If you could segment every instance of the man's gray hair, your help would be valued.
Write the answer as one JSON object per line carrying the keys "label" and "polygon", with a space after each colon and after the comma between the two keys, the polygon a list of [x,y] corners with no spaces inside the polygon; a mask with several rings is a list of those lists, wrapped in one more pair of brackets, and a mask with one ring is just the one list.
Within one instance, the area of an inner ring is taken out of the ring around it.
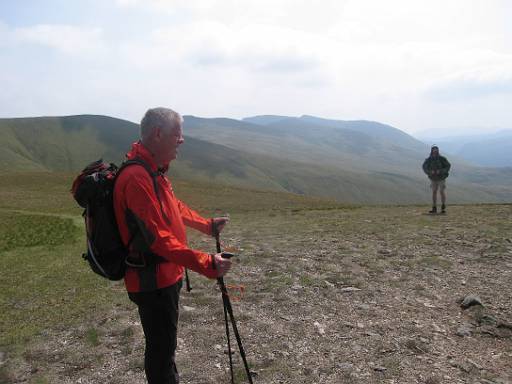
{"label": "man's gray hair", "polygon": [[156,108],[152,108],[147,111],[141,121],[140,128],[141,138],[143,139],[151,134],[156,127],[160,128],[164,130],[169,131],[175,128],[179,127],[180,124],[183,123],[183,119],[181,115],[171,109],[162,107],[158,107]]}

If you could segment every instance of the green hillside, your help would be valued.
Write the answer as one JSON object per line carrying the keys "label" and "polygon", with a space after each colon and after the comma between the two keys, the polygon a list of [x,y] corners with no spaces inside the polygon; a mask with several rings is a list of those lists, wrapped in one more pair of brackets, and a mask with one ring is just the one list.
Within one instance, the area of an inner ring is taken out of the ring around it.
{"label": "green hillside", "polygon": [[[206,119],[190,116],[185,117],[186,133],[190,136],[230,147],[246,153],[251,153],[293,162],[307,164],[308,169],[314,165],[327,170],[321,173],[327,176],[348,172],[362,175],[369,174],[401,176],[403,180],[410,179],[424,183],[421,165],[429,152],[428,146],[394,127],[374,122],[362,121],[343,121],[323,119],[310,116],[304,116],[297,118],[270,115],[247,118],[242,121],[230,119]],[[450,182],[458,185],[463,189],[479,189],[479,186],[470,186],[467,184],[477,184],[491,188],[497,186],[512,187],[512,168],[495,169],[475,166],[457,158],[450,158],[454,170],[450,177]]]}
{"label": "green hillside", "polygon": [[[257,120],[260,124],[224,118],[208,119],[186,116],[184,129],[187,142],[181,147],[178,161],[173,163],[170,172],[174,178],[199,182],[211,182],[233,186],[285,192],[331,198],[344,202],[361,203],[416,203],[428,200],[428,183],[420,169],[425,152],[417,150],[421,143],[394,128],[376,123],[356,122],[363,129],[357,130],[337,126],[338,122],[304,116],[300,118],[272,117]],[[80,116],[0,119],[2,138],[0,145],[0,171],[78,171],[91,161],[102,158],[106,161],[121,162],[130,144],[138,138],[138,124],[105,116],[79,115]],[[450,178],[450,200],[460,202],[499,202],[512,200],[512,169],[490,169],[473,167],[462,163],[454,162],[455,171]],[[411,143],[410,147],[397,145],[400,140]],[[377,126],[375,136],[371,132],[372,124]]]}
{"label": "green hillside", "polygon": [[105,116],[82,115],[78,116],[0,119],[0,130],[2,137],[0,144],[0,169],[23,170],[41,170],[64,171],[81,169],[86,164],[100,157],[114,161],[122,160],[123,153],[128,146],[138,135],[138,126],[130,122]]}

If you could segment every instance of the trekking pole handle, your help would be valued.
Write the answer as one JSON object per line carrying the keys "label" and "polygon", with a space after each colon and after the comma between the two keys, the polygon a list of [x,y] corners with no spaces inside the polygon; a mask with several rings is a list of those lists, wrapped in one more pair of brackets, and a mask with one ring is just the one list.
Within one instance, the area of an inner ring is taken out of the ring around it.
{"label": "trekking pole handle", "polygon": [[221,251],[221,257],[225,259],[229,259],[233,257],[237,257],[237,255],[233,253],[229,252],[227,252],[223,251],[222,253]]}

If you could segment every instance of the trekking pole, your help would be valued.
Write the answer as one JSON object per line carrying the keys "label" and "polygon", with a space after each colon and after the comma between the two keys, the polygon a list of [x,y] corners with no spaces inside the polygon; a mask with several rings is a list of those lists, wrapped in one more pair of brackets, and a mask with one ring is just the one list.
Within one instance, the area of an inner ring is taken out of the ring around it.
{"label": "trekking pole", "polygon": [[[250,372],[242,342],[237,327],[228,293],[224,281],[223,277],[218,277],[217,281],[220,287],[222,295],[224,310],[225,322],[228,345],[228,350],[230,365],[231,379],[231,383],[234,384],[234,377],[232,361],[232,354],[230,344],[230,335],[228,321],[228,313],[230,318],[231,323],[243,362],[248,380],[250,384],[253,384],[252,377]],[[214,233],[215,233],[217,253],[222,253],[220,241],[220,236],[215,227]],[[224,253],[222,257],[229,258],[233,256],[232,254]]]}
{"label": "trekking pole", "polygon": [[[228,315],[226,301],[229,301],[229,297],[227,294],[224,282],[223,277],[218,277],[217,281],[220,287],[223,301],[223,308],[225,324],[225,328],[227,340],[228,348],[228,352],[230,368],[231,383],[234,384],[234,376],[232,359],[232,355],[230,339],[230,333],[229,328]],[[218,232],[216,232],[216,245],[217,253],[222,253],[221,248],[219,236]]]}

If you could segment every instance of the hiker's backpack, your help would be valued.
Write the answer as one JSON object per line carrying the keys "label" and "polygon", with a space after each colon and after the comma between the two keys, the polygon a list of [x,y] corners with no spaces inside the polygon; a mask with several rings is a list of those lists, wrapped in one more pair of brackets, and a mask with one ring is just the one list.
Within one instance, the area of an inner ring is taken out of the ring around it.
{"label": "hiker's backpack", "polygon": [[112,163],[107,164],[101,159],[88,165],[73,182],[71,191],[74,198],[81,207],[85,208],[83,215],[85,220],[87,247],[87,251],[81,256],[87,261],[94,272],[111,280],[119,280],[124,277],[126,269],[125,261],[129,253],[128,249],[136,233],[132,233],[127,246],[123,245],[116,221],[113,203],[113,195],[115,182],[120,173],[130,165],[135,164],[143,166],[151,176],[155,185],[156,181],[155,175],[146,163],[138,159],[128,160],[119,167]]}

